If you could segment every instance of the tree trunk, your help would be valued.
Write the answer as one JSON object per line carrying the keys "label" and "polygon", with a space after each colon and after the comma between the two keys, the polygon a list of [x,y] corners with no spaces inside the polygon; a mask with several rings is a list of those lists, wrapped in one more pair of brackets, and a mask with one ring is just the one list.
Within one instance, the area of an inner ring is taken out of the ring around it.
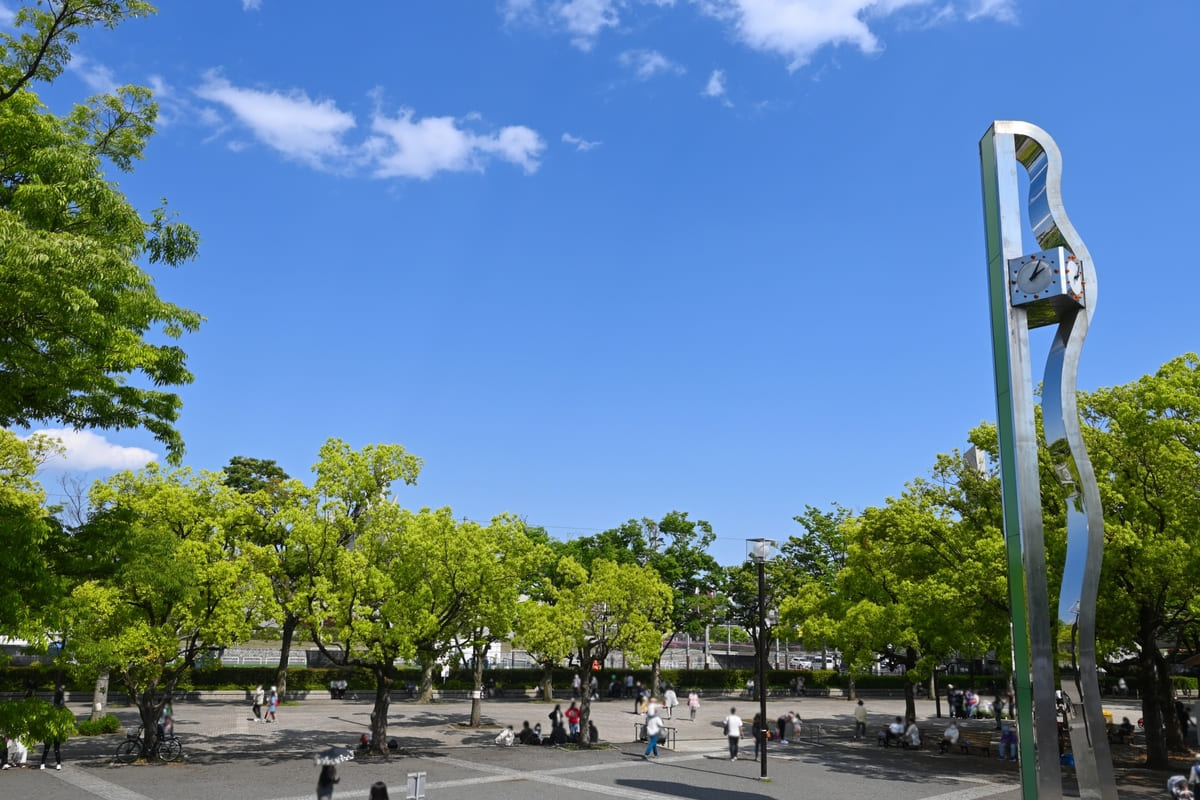
{"label": "tree trunk", "polygon": [[1175,707],[1175,697],[1172,679],[1168,663],[1156,650],[1153,655],[1156,671],[1156,688],[1164,722],[1164,734],[1168,751],[1179,752],[1187,750],[1182,733],[1178,712]]}
{"label": "tree trunk", "polygon": [[[915,698],[915,684],[910,680],[906,680],[904,684],[905,698],[905,723],[909,718],[916,719]],[[905,663],[905,676],[909,675],[913,666],[917,660],[917,654],[914,648],[907,648]]]}
{"label": "tree trunk", "polygon": [[166,702],[165,694],[161,700],[156,699],[158,684],[154,682],[147,685],[140,693],[136,695],[136,699],[142,731],[140,759],[146,759],[150,758],[150,751],[157,734],[157,723]]}
{"label": "tree trunk", "polygon": [[109,682],[109,673],[103,670],[97,677],[94,687],[92,708],[90,718],[93,722],[103,718],[107,712],[107,702]]}
{"label": "tree trunk", "polygon": [[848,678],[848,699],[853,702],[856,698],[856,685],[853,673],[851,673]]}
{"label": "tree trunk", "polygon": [[375,671],[376,683],[376,693],[374,705],[370,716],[372,741],[371,746],[372,751],[384,755],[388,754],[387,741],[387,720],[390,703],[390,695],[394,680],[384,667],[376,667]]}
{"label": "tree trunk", "polygon": [[543,664],[544,671],[542,684],[543,694],[542,700],[549,702],[553,700],[553,668],[554,664],[548,661]]}
{"label": "tree trunk", "polygon": [[285,617],[281,632],[280,658],[275,683],[278,691],[278,695],[281,699],[285,696],[291,645],[293,640],[294,634],[299,622],[298,616],[288,613]]}
{"label": "tree trunk", "polygon": [[422,660],[422,676],[419,696],[416,702],[423,703],[428,703],[432,702],[433,681],[433,674],[434,662],[431,658],[427,660]]}
{"label": "tree trunk", "polygon": [[1169,769],[1169,762],[1164,727],[1163,711],[1157,685],[1153,652],[1156,645],[1152,637],[1149,648],[1142,640],[1138,664],[1138,677],[1139,689],[1142,694],[1142,712],[1146,745],[1146,766],[1151,769]]}
{"label": "tree trunk", "polygon": [[470,722],[470,727],[477,728],[481,726],[481,712],[483,681],[483,651],[478,642],[473,645],[473,689]]}

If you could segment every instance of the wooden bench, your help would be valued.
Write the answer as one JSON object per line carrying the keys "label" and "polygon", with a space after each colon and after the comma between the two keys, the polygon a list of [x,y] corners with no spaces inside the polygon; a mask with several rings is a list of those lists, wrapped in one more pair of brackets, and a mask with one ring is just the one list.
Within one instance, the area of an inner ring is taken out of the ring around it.
{"label": "wooden bench", "polygon": [[973,750],[981,754],[990,755],[992,751],[992,741],[993,733],[988,731],[961,731],[958,742],[958,745],[962,753],[969,753]]}
{"label": "wooden bench", "polygon": [[[676,728],[669,726],[661,726],[659,736],[658,745],[667,749],[675,749],[676,745]],[[648,736],[645,731],[645,722],[634,722],[635,734],[635,741],[640,742],[648,742]]]}

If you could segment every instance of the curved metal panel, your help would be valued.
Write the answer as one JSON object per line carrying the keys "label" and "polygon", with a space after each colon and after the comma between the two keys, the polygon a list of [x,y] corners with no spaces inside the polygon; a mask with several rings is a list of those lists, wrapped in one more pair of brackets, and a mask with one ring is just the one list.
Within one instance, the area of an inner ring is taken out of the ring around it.
{"label": "curved metal panel", "polygon": [[[1031,228],[1041,248],[1065,247],[1083,264],[1084,306],[1063,308],[1047,361],[1043,381],[1043,419],[1045,439],[1061,482],[1067,487],[1067,547],[1057,616],[1060,624],[1070,627],[1079,713],[1067,712],[1062,722],[1069,730],[1081,798],[1096,800],[1118,800],[1099,692],[1095,646],[1096,606],[1104,543],[1103,515],[1095,475],[1082,437],[1077,406],[1077,379],[1079,359],[1095,307],[1098,283],[1090,255],[1064,211],[1061,195],[1062,156],[1052,138],[1038,127],[1022,122],[996,123],[998,130],[1014,134],[1016,159],[1029,171],[1030,183],[1028,205]],[[1038,742],[1042,744],[1042,721],[1047,715],[1038,713]],[[1043,693],[1035,691],[1035,705],[1042,710]],[[1035,682],[1041,683],[1035,664]]]}

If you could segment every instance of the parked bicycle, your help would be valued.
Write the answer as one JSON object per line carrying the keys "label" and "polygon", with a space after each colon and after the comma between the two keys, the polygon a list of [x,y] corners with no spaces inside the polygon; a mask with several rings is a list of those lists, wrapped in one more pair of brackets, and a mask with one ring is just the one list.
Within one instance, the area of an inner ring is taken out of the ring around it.
{"label": "parked bicycle", "polygon": [[[164,736],[156,734],[150,749],[148,760],[156,758],[164,762],[176,762],[182,759],[183,753],[182,745],[179,739],[175,735]],[[137,760],[141,753],[141,744],[143,728],[139,727],[136,733],[128,733],[125,741],[118,746],[115,756],[117,762],[123,764],[130,764]]]}

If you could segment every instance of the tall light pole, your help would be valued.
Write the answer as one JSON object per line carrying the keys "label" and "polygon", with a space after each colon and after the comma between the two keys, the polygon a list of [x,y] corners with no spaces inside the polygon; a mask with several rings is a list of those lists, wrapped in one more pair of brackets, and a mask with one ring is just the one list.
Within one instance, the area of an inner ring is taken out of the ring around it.
{"label": "tall light pole", "polygon": [[768,657],[766,637],[765,578],[765,563],[773,557],[776,544],[775,540],[761,538],[747,540],[747,555],[757,564],[758,590],[758,632],[756,653],[758,657],[758,673],[756,681],[760,702],[760,727],[752,733],[758,738],[761,758],[760,765],[760,778],[767,781],[767,699],[766,662]]}

